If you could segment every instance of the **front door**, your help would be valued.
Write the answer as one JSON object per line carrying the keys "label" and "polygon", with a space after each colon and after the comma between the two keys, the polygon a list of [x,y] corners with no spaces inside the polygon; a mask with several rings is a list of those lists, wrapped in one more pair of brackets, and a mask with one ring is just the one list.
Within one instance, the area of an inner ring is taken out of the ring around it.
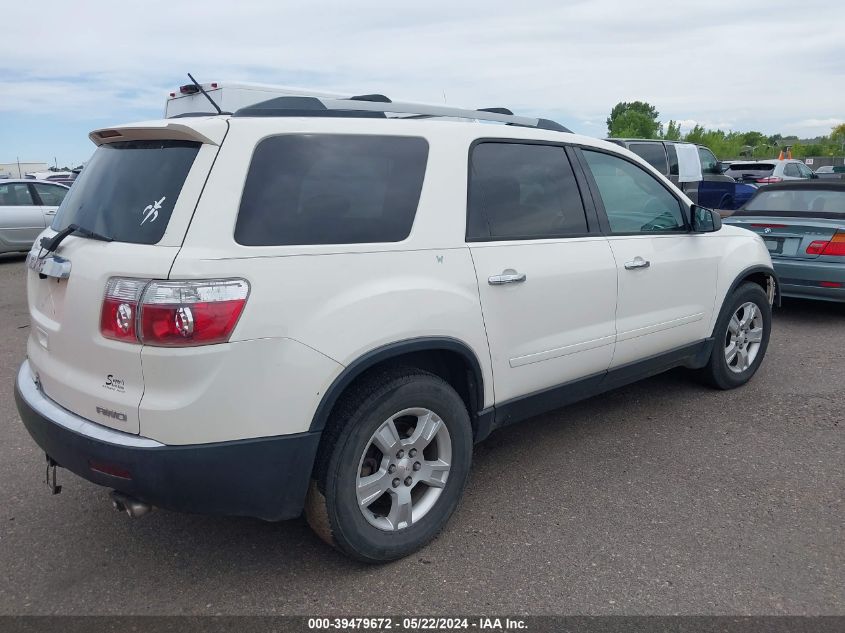
{"label": "front door", "polygon": [[597,232],[598,226],[589,226],[578,184],[564,147],[513,142],[482,142],[472,149],[467,238],[475,268],[494,373],[495,397],[497,404],[578,379],[604,373],[611,362],[615,337],[614,316],[616,305],[616,268],[608,240]]}
{"label": "front door", "polygon": [[606,230],[617,268],[619,288],[616,316],[616,348],[611,367],[616,368],[679,348],[706,339],[714,305],[719,252],[716,234],[695,234],[690,232],[684,204],[664,184],[640,166],[617,155],[585,149],[583,155],[597,189],[607,222]]}

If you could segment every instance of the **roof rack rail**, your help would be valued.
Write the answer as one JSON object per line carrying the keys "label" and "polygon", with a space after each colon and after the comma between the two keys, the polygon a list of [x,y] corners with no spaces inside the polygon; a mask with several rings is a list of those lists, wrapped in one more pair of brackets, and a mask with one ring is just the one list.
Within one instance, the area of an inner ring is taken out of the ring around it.
{"label": "roof rack rail", "polygon": [[392,103],[392,100],[386,96],[381,94],[364,94],[366,95],[361,95],[349,97],[349,100],[368,101],[372,102],[385,103]]}
{"label": "roof rack rail", "polygon": [[489,108],[478,110],[466,109],[447,106],[397,102],[392,102],[383,95],[363,95],[346,99],[303,96],[290,96],[278,97],[237,110],[233,117],[288,117],[301,116],[366,118],[373,117],[386,117],[389,113],[393,115],[411,115],[418,118],[433,117],[459,118],[464,119],[496,122],[517,126],[565,132],[572,131],[553,120],[514,115],[505,108]]}
{"label": "roof rack rail", "polygon": [[499,114],[512,115],[514,114],[510,109],[502,107],[493,107],[489,108],[480,108],[476,111],[483,112],[497,113]]}

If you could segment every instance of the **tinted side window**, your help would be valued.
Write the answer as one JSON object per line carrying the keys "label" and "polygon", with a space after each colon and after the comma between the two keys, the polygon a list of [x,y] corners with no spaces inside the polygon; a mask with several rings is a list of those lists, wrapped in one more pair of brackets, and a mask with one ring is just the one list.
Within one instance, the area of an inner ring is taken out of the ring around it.
{"label": "tinted side window", "polygon": [[31,194],[26,183],[9,183],[0,185],[0,206],[30,206],[34,204]]}
{"label": "tinted side window", "polygon": [[36,190],[40,198],[43,205],[48,206],[59,206],[69,190],[55,185],[39,183],[32,183],[32,185]]}
{"label": "tinted side window", "polygon": [[801,175],[800,171],[795,163],[788,163],[784,168],[784,175],[791,177],[800,177]]}
{"label": "tinted side window", "polygon": [[668,174],[667,167],[667,157],[662,143],[631,143],[628,148],[654,167],[662,174]]}
{"label": "tinted side window", "polygon": [[679,176],[679,163],[678,158],[677,151],[674,144],[671,143],[666,145],[666,149],[669,161],[669,175]]}
{"label": "tinted side window", "polygon": [[617,233],[659,232],[670,231],[686,231],[686,225],[679,201],[654,177],[639,167],[625,160],[608,154],[585,150],[584,155],[598,187],[612,232]]}
{"label": "tinted side window", "polygon": [[706,148],[698,147],[699,159],[700,157],[702,172],[704,174],[720,174],[721,172],[718,166],[718,162],[714,154]]}
{"label": "tinted side window", "polygon": [[274,136],[263,140],[256,147],[247,176],[235,230],[235,238],[238,243],[250,246],[398,242],[408,237],[413,223],[424,179],[429,145],[424,139],[411,137],[338,135],[303,135]]}
{"label": "tinted side window", "polygon": [[583,205],[575,176],[563,147],[544,145],[488,142],[479,144],[473,148],[471,156],[467,239],[531,239],[587,233],[587,224]]}

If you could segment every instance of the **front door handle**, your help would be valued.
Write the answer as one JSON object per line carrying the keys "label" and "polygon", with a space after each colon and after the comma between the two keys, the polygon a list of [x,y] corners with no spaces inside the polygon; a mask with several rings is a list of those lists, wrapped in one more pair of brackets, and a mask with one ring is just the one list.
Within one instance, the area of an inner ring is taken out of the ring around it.
{"label": "front door handle", "polygon": [[647,268],[650,266],[650,261],[646,260],[639,256],[636,256],[633,260],[625,263],[624,266],[626,270],[632,270],[636,269]]}
{"label": "front door handle", "polygon": [[501,285],[513,283],[520,283],[525,282],[527,276],[523,273],[518,273],[512,269],[506,269],[501,274],[488,277],[488,283],[491,285]]}

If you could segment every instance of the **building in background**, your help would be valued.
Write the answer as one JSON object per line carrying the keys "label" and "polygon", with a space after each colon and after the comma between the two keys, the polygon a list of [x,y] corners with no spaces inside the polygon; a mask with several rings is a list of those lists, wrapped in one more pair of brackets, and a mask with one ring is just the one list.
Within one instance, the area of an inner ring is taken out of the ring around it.
{"label": "building in background", "polygon": [[14,162],[12,163],[0,163],[0,178],[6,179],[11,178],[24,178],[27,174],[35,172],[41,172],[48,171],[49,167],[48,163],[38,162]]}

